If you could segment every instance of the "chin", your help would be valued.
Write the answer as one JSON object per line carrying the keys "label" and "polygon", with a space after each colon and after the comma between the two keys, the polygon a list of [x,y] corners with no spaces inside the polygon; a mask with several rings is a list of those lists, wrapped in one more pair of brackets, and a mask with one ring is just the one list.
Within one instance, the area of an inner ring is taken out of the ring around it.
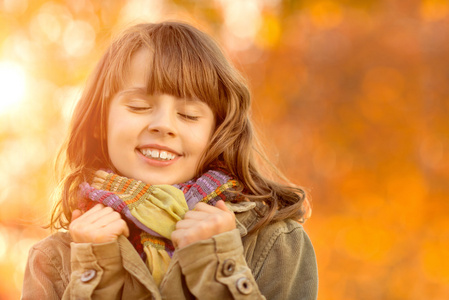
{"label": "chin", "polygon": [[146,184],[153,185],[172,185],[177,183],[178,182],[173,182],[170,180],[164,180],[160,178],[141,178],[143,179],[138,179],[140,180]]}

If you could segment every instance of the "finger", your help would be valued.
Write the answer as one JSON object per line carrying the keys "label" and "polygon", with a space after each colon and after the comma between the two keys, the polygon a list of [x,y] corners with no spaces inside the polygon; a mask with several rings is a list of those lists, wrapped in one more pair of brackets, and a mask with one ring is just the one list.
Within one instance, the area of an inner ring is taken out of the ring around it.
{"label": "finger", "polygon": [[129,228],[124,220],[122,221],[126,224],[125,225],[124,229],[122,233],[125,237],[129,237],[130,233]]}
{"label": "finger", "polygon": [[122,234],[126,236],[127,234],[129,237],[129,230],[125,221],[121,219],[120,219],[111,223],[106,226],[96,230],[96,231],[93,235],[93,243],[101,243],[113,241],[117,239]]}
{"label": "finger", "polygon": [[92,222],[92,226],[99,228],[106,226],[111,223],[115,222],[117,220],[121,219],[121,217],[119,213],[114,211],[109,212],[111,213],[106,213],[102,215],[99,216],[96,220]]}
{"label": "finger", "polygon": [[200,202],[196,204],[194,208],[194,211],[198,211],[211,213],[215,213],[217,212],[217,208],[211,205],[201,202]]}
{"label": "finger", "polygon": [[123,219],[120,218],[118,219],[112,223],[111,224],[117,228],[117,236],[122,235],[126,236],[127,238],[129,235],[129,229],[126,223]]}
{"label": "finger", "polygon": [[171,235],[171,239],[174,247],[176,248],[174,249],[178,249],[179,247],[180,238],[183,236],[183,231],[185,230],[179,229],[174,231],[173,231]]}
{"label": "finger", "polygon": [[171,237],[173,244],[174,245],[176,249],[180,249],[199,240],[202,240],[198,236],[196,232],[191,230],[180,229],[172,232]]}
{"label": "finger", "polygon": [[82,221],[86,224],[93,224],[98,220],[104,217],[105,216],[115,212],[111,207],[106,207],[102,205],[102,207],[98,210],[90,214],[85,216],[83,214],[82,219],[83,217]]}
{"label": "finger", "polygon": [[77,209],[72,212],[72,216],[71,221],[73,221],[80,217],[82,214],[81,210]]}
{"label": "finger", "polygon": [[207,212],[199,211],[194,210],[196,211],[191,210],[191,211],[186,212],[186,213],[184,216],[184,220],[189,219],[199,220],[203,220],[207,218],[211,213]]}
{"label": "finger", "polygon": [[101,204],[97,204],[83,214],[84,217],[88,217],[89,215],[93,214],[98,211],[100,211],[104,206],[105,208],[105,206]]}
{"label": "finger", "polygon": [[218,200],[215,206],[215,207],[223,211],[228,212],[233,212],[228,209],[230,208],[228,208],[223,200]]}
{"label": "finger", "polygon": [[198,224],[198,220],[189,219],[185,219],[177,222],[175,226],[176,229],[187,229],[192,227],[196,225],[194,224]]}

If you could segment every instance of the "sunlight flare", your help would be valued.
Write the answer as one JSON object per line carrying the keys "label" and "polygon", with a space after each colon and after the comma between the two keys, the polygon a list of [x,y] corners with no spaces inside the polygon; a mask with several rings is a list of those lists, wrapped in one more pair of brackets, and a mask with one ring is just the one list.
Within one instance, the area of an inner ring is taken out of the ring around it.
{"label": "sunlight flare", "polygon": [[14,106],[20,103],[23,99],[25,95],[26,85],[26,76],[25,72],[21,66],[15,63],[7,61],[0,61],[0,90],[2,91],[2,95],[0,98],[0,113],[6,112]]}

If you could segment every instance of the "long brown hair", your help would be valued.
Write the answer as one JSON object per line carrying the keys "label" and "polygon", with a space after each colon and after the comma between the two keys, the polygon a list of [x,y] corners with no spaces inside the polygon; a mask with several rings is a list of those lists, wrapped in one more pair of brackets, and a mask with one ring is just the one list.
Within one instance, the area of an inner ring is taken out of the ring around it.
{"label": "long brown hair", "polygon": [[[107,152],[106,140],[108,111],[111,99],[120,89],[125,79],[125,75],[132,56],[138,49],[145,47],[152,52],[152,61],[148,61],[150,72],[147,88],[148,95],[158,92],[182,98],[197,98],[209,105],[214,113],[216,120],[216,127],[208,149],[199,163],[197,174],[201,174],[209,168],[218,164],[239,180],[243,188],[241,192],[249,199],[264,203],[267,207],[255,229],[265,225],[272,221],[290,218],[302,220],[308,215],[309,206],[305,191],[288,183],[282,183],[267,178],[274,174],[283,179],[281,174],[265,157],[254,133],[250,116],[251,97],[245,81],[238,71],[231,65],[215,42],[206,34],[189,25],[175,22],[166,22],[158,24],[139,24],[128,29],[112,43],[100,60],[85,88],[73,114],[67,139],[58,156],[61,178],[57,203],[52,213],[50,228],[66,228],[71,220],[71,212],[78,207],[78,185],[84,181],[89,181],[94,171],[100,168],[114,169]],[[259,168],[260,164],[268,165],[271,173],[263,175]]]}

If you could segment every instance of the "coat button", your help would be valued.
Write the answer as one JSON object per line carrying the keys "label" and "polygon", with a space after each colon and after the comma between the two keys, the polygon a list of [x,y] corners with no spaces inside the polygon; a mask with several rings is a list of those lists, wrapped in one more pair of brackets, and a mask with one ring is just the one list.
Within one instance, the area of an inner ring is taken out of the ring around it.
{"label": "coat button", "polygon": [[241,277],[243,278],[238,279],[236,283],[237,290],[241,293],[246,295],[251,293],[253,291],[253,287],[251,282],[245,277]]}
{"label": "coat button", "polygon": [[80,280],[82,281],[80,282],[86,283],[90,281],[94,278],[95,278],[96,274],[96,270],[92,269],[88,270],[86,270],[81,276]]}
{"label": "coat button", "polygon": [[227,259],[226,261],[225,259],[222,270],[223,275],[228,276],[230,276],[234,273],[235,269],[235,261],[232,259]]}

